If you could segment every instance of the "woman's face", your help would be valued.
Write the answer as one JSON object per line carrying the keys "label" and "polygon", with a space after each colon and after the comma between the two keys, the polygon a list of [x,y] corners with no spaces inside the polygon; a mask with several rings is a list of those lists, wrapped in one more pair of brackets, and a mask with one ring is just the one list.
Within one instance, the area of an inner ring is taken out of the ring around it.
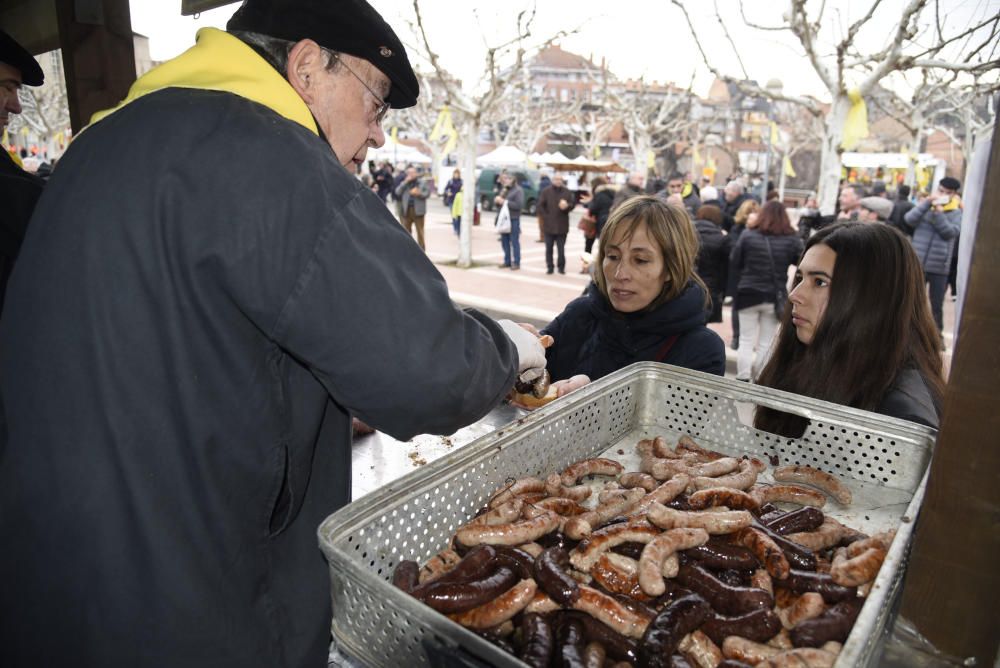
{"label": "woman's face", "polygon": [[746,224],[747,228],[752,229],[756,228],[758,224],[758,212],[752,212],[748,215]]}
{"label": "woman's face", "polygon": [[788,297],[792,304],[792,323],[796,330],[796,336],[801,343],[807,345],[811,343],[824,315],[829,301],[829,297],[836,261],[836,252],[824,244],[816,244],[807,250],[800,263],[796,275],[797,284]]}
{"label": "woman's face", "polygon": [[453,178],[455,179],[459,179],[460,177],[460,172],[457,168],[453,173]]}
{"label": "woman's face", "polygon": [[645,308],[660,295],[665,282],[664,259],[661,248],[649,234],[648,227],[643,223],[639,223],[635,228],[629,238],[623,239],[625,231],[621,226],[613,238],[609,239],[603,259],[602,267],[611,304],[618,312],[629,313],[636,312]]}

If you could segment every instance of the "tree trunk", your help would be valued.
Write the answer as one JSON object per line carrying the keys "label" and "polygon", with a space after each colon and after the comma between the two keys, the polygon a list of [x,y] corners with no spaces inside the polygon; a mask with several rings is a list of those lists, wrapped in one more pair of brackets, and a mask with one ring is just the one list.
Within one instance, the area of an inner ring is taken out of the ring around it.
{"label": "tree trunk", "polygon": [[457,266],[464,268],[472,267],[471,232],[477,203],[477,183],[475,167],[479,130],[479,123],[474,119],[469,119],[462,123],[459,136],[459,152],[461,156],[463,187],[463,211],[460,229],[459,254],[457,260]]}
{"label": "tree trunk", "polygon": [[833,214],[839,193],[839,183],[842,167],[841,156],[842,150],[841,146],[844,132],[844,123],[851,105],[849,98],[846,94],[838,94],[834,98],[830,111],[825,122],[825,134],[821,149],[820,173],[817,186],[819,209],[825,214]]}
{"label": "tree trunk", "polygon": [[923,116],[919,112],[915,110],[913,118],[914,127],[910,137],[907,160],[907,170],[905,179],[905,183],[910,186],[913,192],[916,192],[917,186],[916,169],[919,159],[919,154],[921,150],[922,137],[925,125]]}

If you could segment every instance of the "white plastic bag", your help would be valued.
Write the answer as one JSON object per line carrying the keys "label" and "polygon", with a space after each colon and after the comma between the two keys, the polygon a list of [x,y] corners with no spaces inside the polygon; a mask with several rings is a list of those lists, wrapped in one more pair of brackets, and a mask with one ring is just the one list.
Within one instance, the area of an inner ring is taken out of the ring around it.
{"label": "white plastic bag", "polygon": [[495,223],[495,232],[502,234],[511,232],[511,218],[507,202],[505,201],[501,208]]}

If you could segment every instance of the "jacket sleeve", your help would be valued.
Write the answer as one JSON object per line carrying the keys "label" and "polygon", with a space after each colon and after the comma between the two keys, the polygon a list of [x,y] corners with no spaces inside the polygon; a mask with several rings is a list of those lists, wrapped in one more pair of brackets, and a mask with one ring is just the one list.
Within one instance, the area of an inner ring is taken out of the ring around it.
{"label": "jacket sleeve", "polygon": [[524,203],[524,192],[522,188],[517,188],[508,194],[507,203],[508,203],[508,207],[512,216],[520,216]]}
{"label": "jacket sleeve", "polygon": [[959,235],[960,231],[961,214],[961,210],[957,209],[949,212],[940,212],[932,211],[929,215],[929,220],[936,233],[943,239],[952,239]]}
{"label": "jacket sleeve", "polygon": [[743,247],[745,243],[746,235],[740,235],[733,247],[730,256],[729,262],[728,279],[727,294],[734,296],[738,293],[738,285],[741,271]]}
{"label": "jacket sleeve", "polygon": [[299,190],[260,216],[259,248],[250,249],[229,273],[228,288],[238,306],[281,349],[309,368],[337,403],[372,426],[404,440],[418,433],[450,433],[482,417],[502,400],[514,382],[518,364],[517,350],[495,321],[475,312],[464,312],[453,306],[443,277],[398,224],[379,199],[341,169],[326,168],[295,184]]}
{"label": "jacket sleeve", "polygon": [[536,210],[536,215],[541,218],[545,217],[548,213],[549,195],[549,190],[547,188],[539,194]]}
{"label": "jacket sleeve", "polygon": [[418,181],[418,186],[420,191],[419,195],[415,196],[415,199],[425,200],[429,198],[430,194],[430,188],[429,184],[426,180]]}
{"label": "jacket sleeve", "polygon": [[929,200],[927,200],[918,204],[908,211],[903,218],[905,223],[912,229],[917,227],[925,213],[929,210],[931,205]]}
{"label": "jacket sleeve", "polygon": [[397,185],[394,190],[394,194],[397,198],[401,198],[403,195],[403,193],[407,186],[407,182],[404,180]]}

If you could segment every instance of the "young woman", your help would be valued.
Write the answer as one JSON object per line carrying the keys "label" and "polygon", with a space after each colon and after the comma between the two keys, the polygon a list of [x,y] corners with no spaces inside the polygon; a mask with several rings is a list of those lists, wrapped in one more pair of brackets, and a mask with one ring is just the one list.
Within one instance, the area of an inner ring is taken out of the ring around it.
{"label": "young woman", "polygon": [[718,335],[704,325],[708,291],[693,270],[700,242],[685,209],[672,206],[657,197],[639,196],[628,200],[612,212],[601,234],[594,281],[583,295],[571,302],[542,332],[554,337],[554,345],[547,350],[547,367],[561,395],[593,379],[597,379],[638,361],[658,361],[718,375],[724,374],[725,362],[724,344]]}
{"label": "young woman", "polygon": [[779,322],[775,313],[777,294],[787,283],[788,267],[795,264],[802,252],[803,242],[794,232],[784,206],[773,200],[764,205],[756,215],[751,214],[747,223],[747,228],[735,243],[730,260],[728,293],[734,295],[734,306],[739,324],[737,356],[737,380],[751,381],[757,369],[764,365]]}
{"label": "young woman", "polygon": [[[927,300],[920,263],[908,239],[892,226],[843,222],[823,229],[810,238],[798,268],[783,319],[783,325],[770,360],[760,375],[759,384],[937,427],[944,383],[936,329]],[[755,415],[757,428],[790,437],[801,436],[808,420],[762,407]]]}

